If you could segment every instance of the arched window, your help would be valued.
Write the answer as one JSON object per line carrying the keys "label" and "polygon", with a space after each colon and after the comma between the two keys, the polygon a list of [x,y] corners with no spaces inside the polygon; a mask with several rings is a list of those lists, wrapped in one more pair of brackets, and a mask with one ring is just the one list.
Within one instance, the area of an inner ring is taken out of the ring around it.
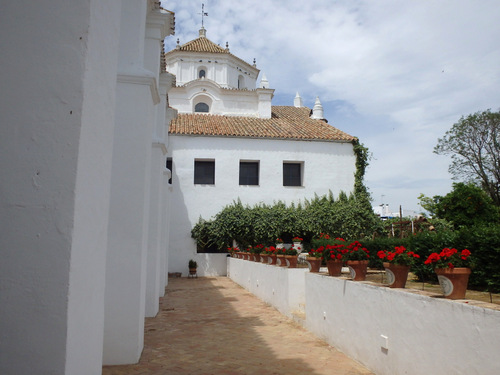
{"label": "arched window", "polygon": [[245,88],[244,83],[244,77],[241,75],[239,75],[238,80],[238,89],[242,89]]}
{"label": "arched window", "polygon": [[206,76],[206,71],[204,69],[200,69],[198,73],[199,78],[205,78]]}
{"label": "arched window", "polygon": [[199,112],[208,113],[209,111],[209,105],[203,102],[201,102],[195,105],[195,112]]}

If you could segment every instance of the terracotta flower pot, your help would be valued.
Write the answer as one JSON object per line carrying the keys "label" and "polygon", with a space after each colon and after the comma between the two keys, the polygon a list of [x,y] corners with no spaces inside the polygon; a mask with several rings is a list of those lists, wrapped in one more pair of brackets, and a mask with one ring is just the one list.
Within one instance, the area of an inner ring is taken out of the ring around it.
{"label": "terracotta flower pot", "polygon": [[308,262],[310,272],[315,272],[315,273],[319,272],[321,265],[322,258],[311,257],[307,257],[306,260],[307,264]]}
{"label": "terracotta flower pot", "polygon": [[341,276],[342,267],[343,263],[341,260],[335,260],[331,259],[326,262],[328,270],[329,276]]}
{"label": "terracotta flower pot", "polygon": [[298,260],[298,256],[296,255],[285,255],[285,260],[288,267],[289,268],[297,268]]}
{"label": "terracotta flower pot", "polygon": [[256,262],[260,262],[260,254],[253,254],[254,258],[255,263]]}
{"label": "terracotta flower pot", "polygon": [[407,281],[408,275],[410,268],[409,266],[392,264],[384,261],[383,265],[386,272],[387,282],[390,288],[404,288]]}
{"label": "terracotta flower pot", "polygon": [[346,262],[348,267],[349,267],[351,278],[355,281],[364,281],[366,278],[367,268],[368,264],[368,260],[364,260],[360,261],[351,260]]}
{"label": "terracotta flower pot", "polygon": [[265,264],[268,264],[268,255],[266,254],[261,254],[260,257],[260,261]]}
{"label": "terracotta flower pot", "polygon": [[466,294],[469,276],[471,272],[470,268],[464,268],[457,267],[455,268],[439,268],[435,269],[435,273],[437,274],[440,285],[443,291],[444,296],[449,299],[464,299]]}
{"label": "terracotta flower pot", "polygon": [[277,260],[277,256],[275,255],[268,255],[268,264],[275,265],[276,265]]}
{"label": "terracotta flower pot", "polygon": [[285,255],[280,254],[278,255],[277,256],[277,265],[281,267],[287,267],[287,265],[285,259]]}

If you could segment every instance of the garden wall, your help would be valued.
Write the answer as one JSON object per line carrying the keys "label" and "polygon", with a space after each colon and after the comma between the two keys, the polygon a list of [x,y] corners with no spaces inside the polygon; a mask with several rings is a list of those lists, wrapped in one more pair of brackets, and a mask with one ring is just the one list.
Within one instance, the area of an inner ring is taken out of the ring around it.
{"label": "garden wall", "polygon": [[303,313],[305,305],[305,282],[304,275],[308,272],[308,268],[301,268],[291,269],[269,265],[233,258],[228,258],[228,277],[252,293],[265,302],[270,304],[283,314],[291,318],[293,313]]}
{"label": "garden wall", "polygon": [[[198,253],[192,255],[190,259],[192,259],[196,261],[198,265],[197,272],[197,276],[227,276],[227,271],[228,263],[227,261],[228,257],[228,253]],[[183,270],[182,271],[183,275],[188,275],[188,263],[186,262]]]}
{"label": "garden wall", "polygon": [[432,297],[427,293],[414,290],[393,289],[366,282],[354,282],[346,278],[309,273],[307,269],[289,269],[230,258],[228,264],[228,277],[289,317],[295,309],[301,310],[305,301],[305,327],[313,333],[371,370],[377,374],[500,374],[500,311],[473,305],[474,301],[461,302]]}

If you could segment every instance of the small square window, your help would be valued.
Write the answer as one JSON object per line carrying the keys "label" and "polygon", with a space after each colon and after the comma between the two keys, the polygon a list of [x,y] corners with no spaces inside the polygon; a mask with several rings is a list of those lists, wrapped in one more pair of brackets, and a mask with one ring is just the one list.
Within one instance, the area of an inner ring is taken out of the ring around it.
{"label": "small square window", "polygon": [[283,162],[283,186],[302,186],[302,163],[295,163]]}
{"label": "small square window", "polygon": [[259,185],[259,162],[246,162],[240,161],[239,185]]}
{"label": "small square window", "polygon": [[215,161],[201,161],[195,160],[194,171],[194,184],[211,184],[211,185],[215,184]]}

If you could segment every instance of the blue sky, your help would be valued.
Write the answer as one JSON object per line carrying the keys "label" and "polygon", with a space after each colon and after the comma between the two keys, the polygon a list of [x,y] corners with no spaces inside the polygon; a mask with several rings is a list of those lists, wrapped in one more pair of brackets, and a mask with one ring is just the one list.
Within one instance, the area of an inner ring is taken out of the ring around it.
{"label": "blue sky", "polygon": [[[313,0],[307,1],[255,0],[205,0],[205,26],[209,40],[224,46],[229,41],[230,52],[250,63],[256,58],[258,67],[275,90],[274,105],[292,105],[297,90],[307,106],[312,107],[316,96],[320,97],[329,123],[359,138],[370,150],[373,155],[366,177],[366,184],[372,194],[374,206],[386,202],[395,212],[401,204],[404,209],[421,211],[417,198],[420,193],[430,196],[443,195],[451,190],[452,179],[448,172],[449,158],[432,153],[437,141],[461,116],[491,108],[494,112],[500,109],[500,4],[498,0],[442,0],[438,1],[382,0]],[[196,38],[201,24],[201,0],[161,1],[164,7],[176,13],[176,35],[166,39],[166,50],[173,48],[178,37],[181,44]]]}

